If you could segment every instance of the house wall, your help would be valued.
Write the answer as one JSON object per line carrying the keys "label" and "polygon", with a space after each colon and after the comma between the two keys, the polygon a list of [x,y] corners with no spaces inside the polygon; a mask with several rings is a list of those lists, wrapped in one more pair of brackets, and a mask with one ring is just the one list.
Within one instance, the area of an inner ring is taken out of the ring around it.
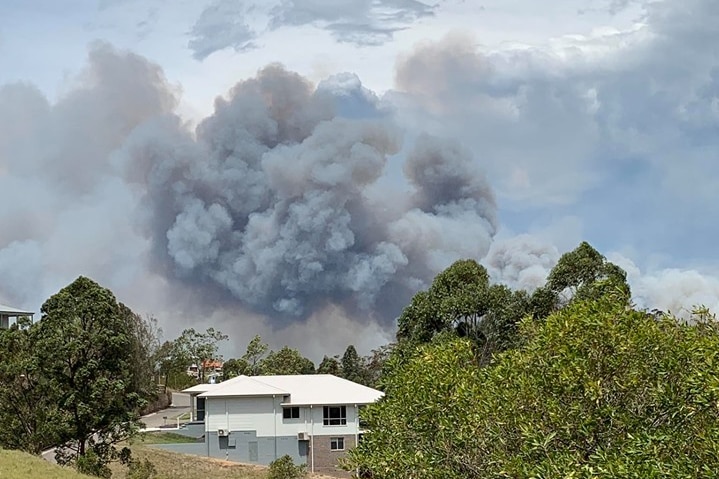
{"label": "house wall", "polygon": [[305,407],[300,407],[300,417],[296,419],[283,419],[283,408],[281,404],[285,399],[281,396],[274,397],[206,398],[206,432],[216,432],[220,429],[234,431],[251,430],[256,431],[258,436],[292,436],[297,437],[298,432],[305,432],[311,435],[330,435],[334,436],[353,435],[358,433],[358,420],[356,407],[352,405],[346,405],[346,425],[336,426],[324,425],[323,416],[323,406]]}
{"label": "house wall", "polygon": [[[355,446],[358,430],[358,419],[355,405],[345,405],[347,424],[339,426],[324,426],[323,421],[323,406],[300,407],[300,417],[295,419],[284,419],[282,403],[287,399],[281,396],[270,397],[207,398],[206,403],[205,435],[207,441],[204,445],[206,455],[238,462],[268,464],[277,458],[287,454],[297,463],[307,464],[317,472],[343,477],[350,476],[336,467],[339,458],[344,456],[347,450]],[[343,437],[345,446],[344,451],[331,451],[330,445],[332,437]],[[300,432],[306,432],[311,439],[301,441],[297,439]],[[229,437],[220,437],[217,432],[221,429],[229,431]]]}

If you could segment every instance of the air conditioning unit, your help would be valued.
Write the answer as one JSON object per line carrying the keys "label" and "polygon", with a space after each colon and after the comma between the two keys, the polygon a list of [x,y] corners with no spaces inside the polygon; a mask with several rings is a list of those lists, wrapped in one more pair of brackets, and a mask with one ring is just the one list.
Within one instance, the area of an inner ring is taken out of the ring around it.
{"label": "air conditioning unit", "polygon": [[305,440],[309,440],[309,434],[306,432],[299,432],[297,438],[298,436],[298,440],[304,441]]}
{"label": "air conditioning unit", "polygon": [[226,437],[229,435],[229,431],[225,429],[218,429],[218,436],[222,437]]}

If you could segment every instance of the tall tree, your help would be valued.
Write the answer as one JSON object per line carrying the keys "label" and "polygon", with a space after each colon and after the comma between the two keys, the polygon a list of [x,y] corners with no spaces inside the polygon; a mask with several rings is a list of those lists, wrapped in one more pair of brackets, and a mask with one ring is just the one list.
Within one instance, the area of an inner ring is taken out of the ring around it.
{"label": "tall tree", "polygon": [[483,352],[484,361],[488,361],[492,354],[512,346],[516,340],[516,326],[521,319],[532,312],[532,303],[528,293],[521,291],[513,291],[503,285],[491,284],[486,269],[474,260],[461,260],[456,262],[436,277],[428,290],[417,293],[401,315],[398,324],[398,340],[418,344],[430,342],[435,335],[445,332],[453,332],[461,336],[470,338]]}
{"label": "tall tree", "polygon": [[289,375],[312,374],[315,372],[314,362],[304,357],[295,349],[285,346],[278,351],[271,351],[264,360],[262,360],[259,366],[260,374],[265,375]]}
{"label": "tall tree", "polygon": [[209,328],[204,332],[198,332],[193,328],[185,329],[177,339],[173,341],[173,356],[176,361],[185,361],[186,367],[192,364],[197,365],[200,382],[205,382],[205,364],[219,358],[218,351],[219,347],[218,342],[227,340],[228,336],[213,328]]}
{"label": "tall tree", "polygon": [[257,335],[248,343],[245,354],[240,358],[248,364],[247,374],[252,375],[256,375],[260,374],[260,365],[266,354],[269,348],[267,344],[262,342],[261,336]]}
{"label": "tall tree", "polygon": [[[111,292],[86,277],[80,277],[47,300],[41,307],[42,319],[34,326],[37,351],[42,351],[43,359],[40,363],[39,374],[46,378],[61,413],[58,423],[58,438],[66,447],[58,458],[61,463],[73,462],[86,465],[86,469],[100,475],[107,475],[107,461],[127,458],[127,450],[117,451],[116,444],[127,439],[135,432],[139,424],[137,412],[145,402],[133,388],[132,328],[123,316],[119,305]],[[93,465],[87,466],[88,458],[92,458]]]}
{"label": "tall tree", "polygon": [[157,324],[157,320],[151,317],[146,319],[135,313],[125,305],[119,303],[120,313],[130,328],[130,352],[132,356],[131,366],[132,370],[132,389],[145,399],[151,400],[156,398],[157,388],[157,375],[160,366],[157,358],[157,354],[160,348],[160,339],[161,331]]}
{"label": "tall tree", "polygon": [[557,263],[548,276],[546,288],[554,294],[560,306],[574,299],[578,300],[597,299],[602,295],[613,292],[620,292],[628,302],[630,295],[630,289],[626,279],[626,273],[618,266],[610,262],[587,242],[582,242],[577,248],[562,255]]}
{"label": "tall tree", "polygon": [[337,356],[329,357],[325,355],[322,360],[317,369],[317,374],[329,374],[337,376],[341,376],[341,367]]}
{"label": "tall tree", "polygon": [[241,358],[231,358],[224,362],[223,367],[223,379],[225,380],[242,375],[250,375],[250,368],[248,362]]}
{"label": "tall tree", "polygon": [[343,378],[357,383],[364,384],[365,380],[362,362],[354,346],[350,344],[346,349],[340,361],[342,374]]}
{"label": "tall tree", "polygon": [[40,364],[44,359],[44,354],[36,348],[37,337],[35,328],[31,328],[31,322],[26,318],[20,318],[16,324],[7,329],[0,329],[0,349],[2,356],[0,363],[0,436],[0,447],[8,449],[18,449],[36,454],[58,443],[58,425],[62,417],[55,400],[57,395],[48,380],[40,374]]}

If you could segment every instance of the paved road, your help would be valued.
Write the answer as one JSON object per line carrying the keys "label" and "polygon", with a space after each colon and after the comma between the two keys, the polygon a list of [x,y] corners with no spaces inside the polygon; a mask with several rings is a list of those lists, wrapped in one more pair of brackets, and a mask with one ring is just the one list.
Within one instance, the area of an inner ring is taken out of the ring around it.
{"label": "paved road", "polygon": [[[144,423],[146,428],[155,428],[167,425],[176,424],[176,417],[190,411],[190,399],[189,395],[182,393],[173,393],[172,402],[171,407],[143,417],[141,418],[141,422]],[[47,462],[56,463],[55,458],[55,448],[44,451],[41,455]]]}

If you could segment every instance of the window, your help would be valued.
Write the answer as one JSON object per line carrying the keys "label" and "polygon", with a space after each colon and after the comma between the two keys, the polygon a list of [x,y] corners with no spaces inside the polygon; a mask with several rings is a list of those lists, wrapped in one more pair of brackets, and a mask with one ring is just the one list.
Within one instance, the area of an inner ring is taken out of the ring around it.
{"label": "window", "polygon": [[330,441],[331,442],[330,446],[330,450],[335,451],[339,451],[344,450],[344,438],[342,437],[332,437]]}
{"label": "window", "polygon": [[299,412],[300,407],[284,407],[283,410],[283,419],[297,419],[300,417]]}
{"label": "window", "polygon": [[324,406],[323,415],[323,424],[333,426],[346,425],[346,406]]}

